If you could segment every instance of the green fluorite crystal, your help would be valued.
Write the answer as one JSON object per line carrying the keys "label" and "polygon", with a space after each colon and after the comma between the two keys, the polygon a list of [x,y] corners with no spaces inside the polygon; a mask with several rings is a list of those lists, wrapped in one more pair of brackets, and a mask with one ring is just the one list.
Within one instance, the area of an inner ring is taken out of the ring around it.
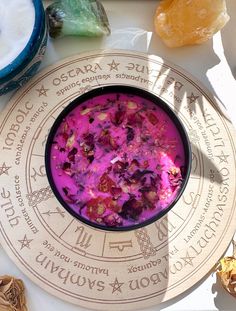
{"label": "green fluorite crystal", "polygon": [[105,10],[103,6],[99,1],[95,0],[58,0],[46,8],[46,14],[49,28],[49,32],[50,36],[54,38],[62,36],[70,35],[83,36],[96,36],[109,35],[110,31],[109,22]]}

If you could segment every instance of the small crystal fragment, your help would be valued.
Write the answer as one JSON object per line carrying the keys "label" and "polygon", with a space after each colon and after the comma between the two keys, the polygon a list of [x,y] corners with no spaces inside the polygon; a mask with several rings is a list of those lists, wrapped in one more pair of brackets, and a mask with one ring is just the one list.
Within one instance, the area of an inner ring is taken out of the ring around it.
{"label": "small crystal fragment", "polygon": [[225,26],[229,19],[227,12],[225,0],[162,0],[156,10],[154,22],[156,32],[168,47],[177,47],[195,44],[200,44],[212,38],[213,35]]}
{"label": "small crystal fragment", "polygon": [[98,37],[96,36],[109,35],[110,33],[110,28],[108,19],[104,8],[102,4],[97,0],[58,0],[47,7],[46,12],[47,19],[49,30],[49,35],[54,38],[71,35],[79,36]]}

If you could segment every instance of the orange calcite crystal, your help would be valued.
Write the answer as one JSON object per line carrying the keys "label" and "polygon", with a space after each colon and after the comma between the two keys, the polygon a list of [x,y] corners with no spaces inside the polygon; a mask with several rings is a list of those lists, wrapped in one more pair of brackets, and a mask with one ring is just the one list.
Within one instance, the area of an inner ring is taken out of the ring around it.
{"label": "orange calcite crystal", "polygon": [[229,18],[226,7],[225,0],[162,0],[156,10],[154,23],[156,32],[168,47],[178,47],[186,45],[199,44],[204,42],[211,38],[218,31],[223,28],[226,23],[228,22]]}

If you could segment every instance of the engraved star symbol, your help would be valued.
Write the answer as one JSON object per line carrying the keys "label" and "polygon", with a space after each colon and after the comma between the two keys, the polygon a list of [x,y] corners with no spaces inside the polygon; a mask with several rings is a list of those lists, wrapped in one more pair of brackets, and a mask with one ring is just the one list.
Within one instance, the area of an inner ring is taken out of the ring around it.
{"label": "engraved star symbol", "polygon": [[121,63],[116,63],[114,59],[112,62],[113,63],[108,64],[110,67],[110,71],[114,71],[112,70],[118,71],[118,67],[120,64]]}
{"label": "engraved star symbol", "polygon": [[189,99],[189,104],[195,103],[196,101],[199,97],[200,96],[195,96],[192,91],[191,96],[187,96],[187,99]]}
{"label": "engraved star symbol", "polygon": [[8,172],[8,170],[12,167],[10,166],[6,166],[6,165],[5,161],[0,168],[0,176],[3,174],[9,175]]}
{"label": "engraved star symbol", "polygon": [[189,265],[193,266],[193,259],[196,257],[190,257],[188,252],[187,250],[186,255],[185,257],[181,257],[182,260],[183,258],[185,265],[185,266],[189,264]]}
{"label": "engraved star symbol", "polygon": [[47,93],[49,90],[50,89],[45,89],[43,85],[42,84],[41,88],[35,90],[38,92],[39,92],[38,97],[44,96],[47,97]]}
{"label": "engraved star symbol", "polygon": [[122,283],[118,282],[118,280],[116,276],[114,283],[113,281],[113,283],[109,283],[109,285],[113,288],[112,290],[112,294],[117,291],[120,291],[118,292],[122,293],[121,286],[125,283]]}
{"label": "engraved star symbol", "polygon": [[227,157],[228,159],[229,155],[224,154],[223,150],[222,150],[220,155],[216,155],[216,157],[218,157],[220,161],[219,165],[220,164],[223,163],[221,162],[228,163]]}
{"label": "engraved star symbol", "polygon": [[30,249],[30,243],[34,240],[32,239],[27,239],[26,234],[25,234],[23,239],[21,240],[19,240],[17,241],[21,243],[21,249],[20,247],[21,250],[26,247],[29,249]]}

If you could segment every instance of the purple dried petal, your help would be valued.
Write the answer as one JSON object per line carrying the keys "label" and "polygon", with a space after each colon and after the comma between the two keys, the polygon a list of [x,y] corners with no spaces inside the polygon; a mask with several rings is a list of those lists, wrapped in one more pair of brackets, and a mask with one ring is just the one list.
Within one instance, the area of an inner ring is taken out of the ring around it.
{"label": "purple dried petal", "polygon": [[176,187],[180,185],[182,181],[182,178],[181,169],[178,168],[178,167],[174,167],[170,169],[169,172],[168,171],[170,185],[173,187]]}
{"label": "purple dried petal", "polygon": [[112,136],[110,138],[110,144],[113,150],[117,150],[119,146],[118,145]]}
{"label": "purple dried petal", "polygon": [[186,166],[182,166],[180,167],[181,175],[184,176],[185,176],[187,171],[186,168]]}
{"label": "purple dried petal", "polygon": [[90,219],[96,221],[101,218],[101,216],[105,213],[106,209],[106,207],[102,197],[96,197],[98,198],[93,198],[88,201],[87,201],[86,205],[87,205],[86,213],[89,218]]}
{"label": "purple dried petal", "polygon": [[122,219],[119,215],[115,213],[110,213],[112,214],[109,214],[104,217],[103,218],[104,223],[108,226],[113,227],[118,227],[122,225],[123,223]]}
{"label": "purple dried petal", "polygon": [[111,192],[111,189],[116,187],[116,185],[114,181],[109,177],[107,173],[105,173],[100,177],[98,186],[98,190],[102,192]]}
{"label": "purple dried petal", "polygon": [[62,189],[65,195],[67,196],[69,191],[69,188],[67,187],[63,187]]}
{"label": "purple dried petal", "polygon": [[125,218],[127,219],[131,218],[132,219],[137,220],[139,216],[142,212],[144,207],[142,201],[139,201],[134,198],[130,198],[129,200],[124,203],[122,207],[122,211],[120,215]]}
{"label": "purple dried petal", "polygon": [[131,165],[135,165],[135,166],[139,167],[140,165],[137,159],[133,159],[131,163]]}
{"label": "purple dried petal", "polygon": [[136,183],[140,181],[143,176],[147,174],[153,174],[153,171],[149,170],[145,170],[141,171],[142,170],[137,169],[133,174],[130,179],[132,183]]}
{"label": "purple dried petal", "polygon": [[150,111],[149,110],[146,114],[149,121],[152,125],[156,125],[159,121],[157,117],[156,118],[155,114]]}
{"label": "purple dried petal", "polygon": [[62,136],[65,141],[67,141],[69,137],[68,133],[62,133]]}
{"label": "purple dried petal", "polygon": [[68,156],[73,155],[75,155],[78,151],[78,149],[74,147],[73,148],[70,152],[69,150]]}
{"label": "purple dried petal", "polygon": [[67,198],[66,202],[67,201],[69,203],[74,203],[76,202],[75,198],[75,194],[71,193],[71,189],[68,187],[63,187],[62,189],[64,193]]}
{"label": "purple dried petal", "polygon": [[84,141],[82,144],[83,155],[88,158],[87,159],[91,164],[94,159],[94,151],[95,147],[94,140],[94,135],[90,133],[89,134],[85,134],[83,137]]}
{"label": "purple dried petal", "polygon": [[161,179],[161,177],[158,173],[155,177],[150,177],[151,186],[156,187],[157,187],[157,186],[159,183]]}
{"label": "purple dried petal", "polygon": [[110,120],[111,118],[111,122],[116,126],[119,126],[124,120],[126,113],[127,112],[123,109],[122,108],[118,109],[115,113],[116,114],[111,115]]}
{"label": "purple dried petal", "polygon": [[83,136],[84,140],[83,148],[85,152],[87,152],[93,150],[95,146],[94,145],[94,136],[90,133]]}
{"label": "purple dried petal", "polygon": [[135,171],[139,166],[140,168],[140,166],[139,162],[135,159],[134,158],[131,162],[130,166],[129,167],[129,173],[135,172]]}
{"label": "purple dried petal", "polygon": [[64,162],[62,166],[62,168],[65,172],[65,170],[69,170],[71,167],[71,163],[69,162]]}
{"label": "purple dried petal", "polygon": [[144,119],[141,115],[140,113],[133,113],[135,114],[131,114],[128,116],[128,120],[127,124],[133,126],[142,127],[142,124]]}
{"label": "purple dried petal", "polygon": [[148,139],[152,138],[148,135],[141,135],[140,137],[143,142],[146,142],[150,140]]}
{"label": "purple dried petal", "polygon": [[92,163],[94,159],[94,155],[89,155],[87,158],[90,164]]}
{"label": "purple dried petal", "polygon": [[113,150],[117,150],[119,146],[117,144],[113,137],[111,135],[109,131],[110,130],[105,129],[103,130],[102,130],[101,134],[98,140],[98,142],[102,145],[104,146],[102,147],[108,148]]}
{"label": "purple dried petal", "polygon": [[145,177],[141,179],[141,184],[144,185],[146,183],[147,179],[146,177]]}
{"label": "purple dried petal", "polygon": [[122,193],[122,189],[119,187],[112,187],[110,191],[110,192],[113,196],[116,200],[121,194]]}
{"label": "purple dried petal", "polygon": [[144,187],[139,190],[142,194],[143,201],[145,202],[145,206],[152,209],[155,207],[155,203],[159,200],[156,188],[151,186],[147,186],[145,187]]}
{"label": "purple dried petal", "polygon": [[114,163],[113,167],[113,171],[115,174],[119,174],[124,172],[127,168],[128,164],[127,162],[118,161]]}
{"label": "purple dried petal", "polygon": [[127,136],[126,137],[127,143],[131,142],[134,138],[135,137],[135,133],[133,128],[129,127],[125,128],[127,129]]}
{"label": "purple dried petal", "polygon": [[74,147],[70,152],[69,150],[68,157],[69,161],[74,162],[75,160],[75,155],[77,154],[78,150],[78,149]]}
{"label": "purple dried petal", "polygon": [[85,190],[85,187],[81,184],[78,185],[78,189],[81,193],[82,192]]}

